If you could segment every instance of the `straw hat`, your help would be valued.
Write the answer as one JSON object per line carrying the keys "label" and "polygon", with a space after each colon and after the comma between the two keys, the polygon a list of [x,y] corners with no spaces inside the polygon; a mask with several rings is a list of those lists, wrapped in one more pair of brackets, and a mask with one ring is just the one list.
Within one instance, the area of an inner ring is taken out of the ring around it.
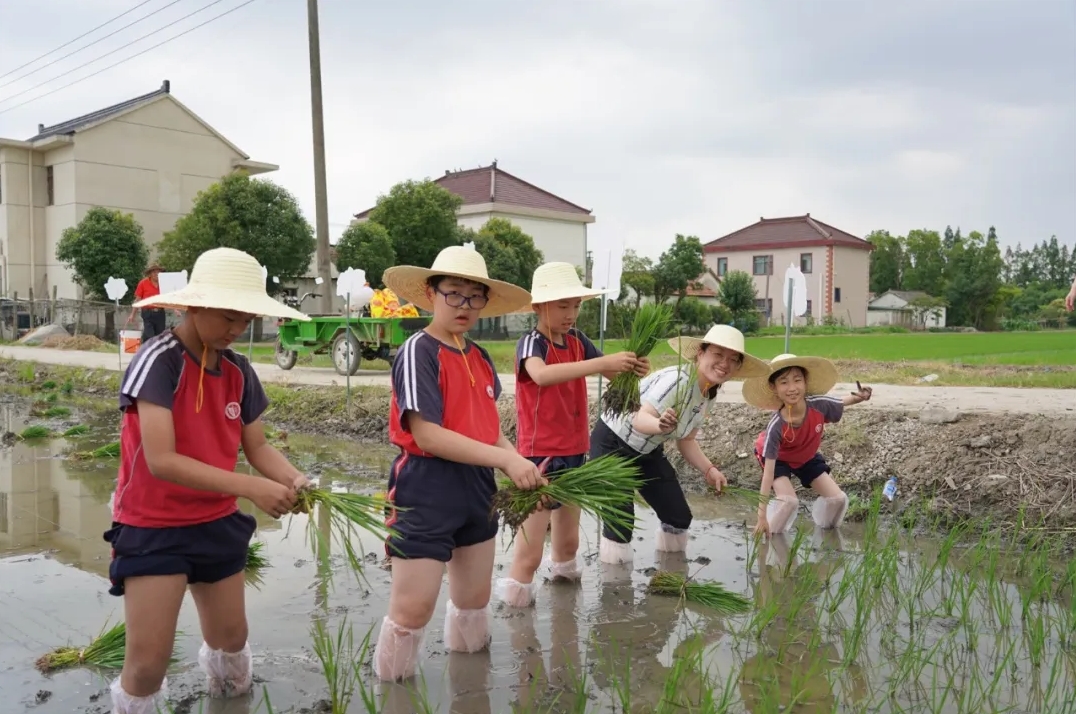
{"label": "straw hat", "polygon": [[151,297],[134,303],[134,307],[164,307],[181,309],[195,307],[229,310],[256,315],[309,321],[309,316],[284,305],[267,295],[262,267],[257,259],[244,252],[231,248],[221,247],[206,251],[197,258],[186,287],[180,290]]}
{"label": "straw hat", "polygon": [[602,291],[586,287],[579,279],[575,266],[566,262],[550,262],[540,266],[534,271],[531,290],[531,304],[535,305],[563,300],[580,298],[585,299],[595,298],[601,295]]}
{"label": "straw hat", "polygon": [[144,274],[148,276],[155,272],[163,272],[163,267],[159,263],[155,262],[147,267]]}
{"label": "straw hat", "polygon": [[743,333],[734,327],[727,325],[713,325],[703,338],[689,337],[670,338],[668,342],[672,349],[688,361],[693,361],[703,345],[715,345],[738,352],[743,355],[743,363],[733,376],[737,378],[748,378],[769,374],[769,366],[765,361],[748,354],[745,350],[745,342]]}
{"label": "straw hat", "polygon": [[838,371],[831,361],[818,357],[800,357],[790,354],[781,354],[770,361],[766,375],[744,381],[742,392],[743,397],[746,402],[762,409],[777,410],[784,406],[768,381],[769,376],[783,369],[795,366],[804,369],[807,375],[806,395],[823,395],[832,390],[838,381]]}
{"label": "straw hat", "polygon": [[529,305],[531,298],[529,293],[524,289],[506,282],[490,279],[483,257],[474,249],[462,246],[450,246],[440,252],[429,269],[412,266],[397,266],[387,269],[383,275],[383,283],[400,298],[428,312],[432,312],[433,306],[427,295],[427,282],[430,277],[437,276],[455,277],[476,282],[487,286],[489,301],[481,311],[481,317],[494,317],[507,314]]}

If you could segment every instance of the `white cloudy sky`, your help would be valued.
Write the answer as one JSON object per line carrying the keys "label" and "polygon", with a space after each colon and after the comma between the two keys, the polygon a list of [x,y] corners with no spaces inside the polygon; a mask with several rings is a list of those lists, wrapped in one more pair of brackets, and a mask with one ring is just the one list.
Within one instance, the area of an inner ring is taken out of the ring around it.
{"label": "white cloudy sky", "polygon": [[[622,237],[629,246],[655,256],[677,231],[712,239],[767,216],[807,213],[854,233],[959,225],[966,231],[995,225],[1006,244],[1057,236],[1076,243],[1076,3],[1071,0],[554,0],[380,0],[321,0],[322,54],[328,153],[329,207],[334,239],[351,217],[397,181],[500,161],[501,168],[595,211],[594,238]],[[282,165],[275,179],[295,193],[312,221],[313,197],[305,1],[259,0],[143,56],[24,106],[15,106],[109,65],[246,1],[221,0],[187,20],[89,65],[84,63],[213,2],[209,0],[151,0],[130,15],[41,61],[48,62],[171,2],[172,8],[23,80],[12,82],[37,64],[0,80],[0,137],[28,138],[40,123],[50,124],[154,89],[167,77],[175,95],[256,159]],[[0,4],[0,74],[6,73],[138,4],[138,0],[3,0]]]}

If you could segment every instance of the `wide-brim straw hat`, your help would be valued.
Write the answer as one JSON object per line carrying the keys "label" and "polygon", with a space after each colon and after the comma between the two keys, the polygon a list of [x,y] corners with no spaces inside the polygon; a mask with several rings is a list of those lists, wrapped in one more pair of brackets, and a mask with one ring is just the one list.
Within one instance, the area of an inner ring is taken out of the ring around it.
{"label": "wide-brim straw hat", "polygon": [[602,291],[586,287],[580,280],[575,266],[566,262],[551,262],[538,266],[533,275],[531,289],[531,304],[536,305],[570,299],[590,299],[601,296]]}
{"label": "wide-brim straw hat", "polygon": [[729,325],[714,325],[702,338],[694,337],[678,337],[669,339],[669,344],[674,352],[678,353],[684,360],[694,361],[700,349],[705,345],[715,345],[738,352],[744,356],[740,368],[730,376],[736,378],[749,378],[770,374],[770,368],[767,362],[751,355],[745,351],[745,338],[741,331]]}
{"label": "wide-brim straw hat", "polygon": [[160,264],[155,262],[149,265],[146,269],[144,275],[148,276],[155,272],[163,272],[163,268]]}
{"label": "wide-brim straw hat", "polygon": [[206,251],[198,257],[192,270],[188,284],[180,290],[153,296],[135,303],[134,307],[161,307],[183,309],[193,307],[228,310],[255,315],[309,321],[308,316],[281,303],[268,295],[265,288],[265,280],[261,264],[252,256],[236,249],[221,247]]}
{"label": "wide-brim straw hat", "polygon": [[806,371],[806,396],[823,395],[831,391],[837,383],[839,378],[837,369],[831,361],[820,357],[798,356],[791,354],[781,354],[770,361],[766,375],[744,381],[742,392],[743,397],[746,402],[762,409],[775,410],[782,408],[783,404],[776,394],[769,382],[769,376],[787,367],[800,367]]}
{"label": "wide-brim straw hat", "polygon": [[482,317],[495,317],[511,313],[529,305],[531,301],[530,292],[510,283],[489,278],[484,258],[475,250],[464,246],[451,246],[441,250],[430,269],[413,266],[397,266],[387,269],[383,275],[383,283],[400,298],[427,312],[432,312],[433,304],[427,293],[429,278],[435,276],[455,277],[485,285],[488,289],[488,302],[480,312]]}

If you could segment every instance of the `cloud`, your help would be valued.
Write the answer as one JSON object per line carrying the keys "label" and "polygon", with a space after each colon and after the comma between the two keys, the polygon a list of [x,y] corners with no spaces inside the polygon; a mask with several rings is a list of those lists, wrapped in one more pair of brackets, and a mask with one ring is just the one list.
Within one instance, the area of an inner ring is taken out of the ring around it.
{"label": "cloud", "polygon": [[[596,212],[591,236],[622,236],[628,247],[656,256],[677,232],[713,239],[763,217],[806,212],[859,235],[881,227],[899,234],[918,227],[996,228],[1004,241],[1036,241],[1053,234],[1076,243],[1076,160],[1076,9],[1065,2],[914,0],[894,5],[833,0],[824,3],[610,0],[513,3],[478,0],[444,3],[411,1],[388,4],[321,3],[322,51],[330,215],[334,234],[396,181],[499,161],[506,170]],[[302,3],[263,0],[121,67],[0,117],[0,135],[25,138],[36,128],[153,89],[168,77],[178,97],[254,157],[282,165],[275,179],[293,191],[313,218],[313,186],[306,14]],[[17,3],[0,11],[0,74],[130,7],[128,0],[41,0],[32,13]],[[39,81],[123,43],[118,37],[33,78]],[[144,32],[192,10],[178,6],[145,23]],[[45,24],[29,21],[45,12],[56,19]]]}

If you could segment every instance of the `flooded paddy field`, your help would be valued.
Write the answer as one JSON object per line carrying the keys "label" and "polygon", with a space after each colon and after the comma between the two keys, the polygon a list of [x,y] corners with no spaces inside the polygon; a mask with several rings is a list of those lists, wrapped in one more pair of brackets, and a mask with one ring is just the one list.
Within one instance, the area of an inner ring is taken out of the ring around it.
{"label": "flooded paddy field", "polygon": [[[441,638],[447,587],[426,635],[421,679],[387,686],[373,681],[369,648],[386,608],[391,574],[381,566],[382,547],[370,537],[361,544],[369,554],[363,580],[351,573],[341,552],[332,552],[332,574],[319,569],[303,515],[275,521],[260,513],[257,535],[270,566],[246,593],[257,686],[252,698],[223,703],[208,700],[196,659],[200,640],[194,603],[186,602],[179,624],[178,661],[168,678],[174,712],[456,712],[468,714],[515,712],[703,712],[1076,713],[1076,564],[1047,531],[1026,530],[1018,540],[985,522],[932,537],[916,536],[907,511],[901,521],[878,517],[876,503],[865,521],[823,534],[802,511],[794,534],[758,544],[748,536],[755,508],[745,500],[700,495],[691,498],[695,519],[687,557],[654,553],[654,514],[640,506],[632,567],[603,565],[597,561],[597,524],[584,517],[581,550],[584,576],[580,584],[545,583],[532,610],[510,610],[494,602],[491,649],[478,655],[447,654]],[[77,669],[44,676],[33,667],[38,656],[61,645],[84,646],[108,624],[122,619],[122,600],[107,595],[109,504],[118,461],[91,453],[117,437],[103,424],[68,438],[16,439],[0,453],[0,711],[41,714],[108,713],[107,683],[116,673]],[[381,491],[393,453],[389,448],[279,432],[273,437],[303,469],[340,488]],[[654,567],[719,582],[753,601],[751,613],[722,618],[697,605],[646,593]],[[18,434],[26,425],[25,409],[1,404],[2,430]],[[334,709],[332,693],[351,690],[350,707]],[[498,552],[497,576],[508,567],[507,537]]]}

